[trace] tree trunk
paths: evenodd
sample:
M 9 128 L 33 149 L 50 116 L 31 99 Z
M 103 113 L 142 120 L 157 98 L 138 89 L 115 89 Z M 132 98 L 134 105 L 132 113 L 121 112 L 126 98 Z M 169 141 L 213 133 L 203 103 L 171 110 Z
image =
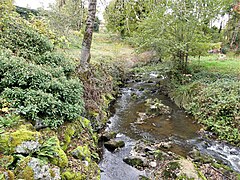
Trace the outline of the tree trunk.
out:
M 88 13 L 87 21 L 86 23 L 86 27 L 82 43 L 82 46 L 80 58 L 80 65 L 78 69 L 78 71 L 85 70 L 88 66 L 91 57 L 90 52 L 90 50 L 92 42 L 92 38 L 94 26 L 95 18 L 96 14 L 96 10 L 97 0 L 89 0 Z

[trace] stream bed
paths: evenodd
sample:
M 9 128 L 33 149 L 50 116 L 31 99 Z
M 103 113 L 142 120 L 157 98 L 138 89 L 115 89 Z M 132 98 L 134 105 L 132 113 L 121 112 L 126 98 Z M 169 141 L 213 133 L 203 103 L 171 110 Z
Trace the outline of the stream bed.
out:
M 109 120 L 109 124 L 105 131 L 112 131 L 117 132 L 116 140 L 121 140 L 125 142 L 125 146 L 117 151 L 111 152 L 104 148 L 103 149 L 103 158 L 100 163 L 101 173 L 101 180 L 137 180 L 141 176 L 147 176 L 146 171 L 141 171 L 127 164 L 123 161 L 124 157 L 128 156 L 137 141 L 142 140 L 147 140 L 155 143 L 165 141 L 172 141 L 171 147 L 167 150 L 186 158 L 190 151 L 195 148 L 202 153 L 222 161 L 236 171 L 240 173 L 240 149 L 226 144 L 211 140 L 206 140 L 197 133 L 201 128 L 201 126 L 195 122 L 193 118 L 188 116 L 183 110 L 178 108 L 169 98 L 163 94 L 158 86 L 161 82 L 165 80 L 165 77 L 157 72 L 149 72 L 147 73 L 139 74 L 132 78 L 132 80 L 127 81 L 125 87 L 121 89 L 121 96 L 116 101 L 114 107 L 115 112 Z M 165 105 L 171 108 L 171 113 L 163 115 L 155 116 L 151 117 L 139 122 L 141 118 L 146 110 L 146 99 L 158 99 Z

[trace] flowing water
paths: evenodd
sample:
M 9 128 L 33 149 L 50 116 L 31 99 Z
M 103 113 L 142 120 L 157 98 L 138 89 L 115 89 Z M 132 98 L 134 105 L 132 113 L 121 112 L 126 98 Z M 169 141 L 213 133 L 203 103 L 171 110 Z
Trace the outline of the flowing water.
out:
M 177 107 L 169 98 L 162 94 L 157 86 L 159 82 L 164 81 L 165 77 L 155 72 L 148 73 L 139 75 L 126 83 L 126 86 L 121 91 L 122 95 L 117 100 L 114 107 L 115 111 L 114 115 L 109 119 L 110 123 L 106 131 L 113 131 L 118 133 L 116 140 L 123 140 L 125 143 L 125 147 L 113 153 L 109 152 L 104 148 L 103 158 L 100 165 L 102 171 L 101 176 L 101 180 L 138 180 L 140 175 L 145 175 L 145 172 L 136 169 L 123 162 L 123 158 L 127 156 L 130 152 L 137 140 L 143 139 L 155 142 L 159 142 L 165 140 L 171 140 L 173 143 L 172 147 L 168 150 L 180 155 L 185 156 L 191 151 L 193 147 L 197 148 L 202 153 L 207 154 L 217 159 L 221 160 L 232 167 L 236 171 L 240 172 L 240 149 L 226 144 L 202 139 L 196 132 L 201 128 L 197 123 L 182 110 Z M 172 110 L 171 115 L 165 115 L 149 118 L 140 123 L 136 123 L 139 118 L 140 114 L 144 113 L 146 109 L 146 100 L 150 98 L 154 99 L 157 98 L 165 105 L 169 106 Z

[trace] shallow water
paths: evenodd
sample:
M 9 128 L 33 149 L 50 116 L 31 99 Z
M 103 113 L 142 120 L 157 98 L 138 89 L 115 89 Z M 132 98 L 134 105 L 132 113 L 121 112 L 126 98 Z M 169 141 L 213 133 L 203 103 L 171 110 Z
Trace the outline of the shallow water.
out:
M 110 123 L 106 130 L 109 131 L 115 131 L 120 135 L 117 139 L 125 141 L 125 147 L 116 152 L 111 153 L 104 149 L 103 158 L 100 165 L 102 171 L 101 176 L 101 180 L 118 180 L 116 179 L 132 180 L 139 179 L 138 176 L 146 174 L 124 163 L 122 159 L 129 154 L 136 141 L 140 139 L 144 139 L 155 142 L 159 142 L 165 140 L 171 140 L 173 144 L 170 151 L 180 155 L 185 156 L 192 150 L 193 146 L 199 149 L 202 153 L 207 154 L 224 161 L 236 171 L 240 171 L 240 150 L 233 147 L 223 144 L 219 146 L 217 142 L 209 142 L 207 147 L 205 140 L 201 139 L 196 132 L 201 128 L 198 124 L 194 123 L 194 119 L 188 116 L 184 111 L 180 109 L 167 97 L 160 92 L 156 86 L 159 81 L 162 81 L 166 78 L 156 72 L 150 72 L 150 73 L 142 74 L 140 80 L 138 76 L 136 81 L 131 81 L 127 82 L 126 87 L 122 88 L 121 92 L 122 94 L 120 98 L 118 98 L 114 106 L 115 112 L 113 116 L 109 119 Z M 146 109 L 145 103 L 148 98 L 156 98 L 162 101 L 163 104 L 169 106 L 172 110 L 171 115 L 163 115 L 147 119 L 140 123 L 136 123 L 139 118 L 139 113 L 144 113 Z M 219 148 L 219 147 L 223 146 L 223 148 Z

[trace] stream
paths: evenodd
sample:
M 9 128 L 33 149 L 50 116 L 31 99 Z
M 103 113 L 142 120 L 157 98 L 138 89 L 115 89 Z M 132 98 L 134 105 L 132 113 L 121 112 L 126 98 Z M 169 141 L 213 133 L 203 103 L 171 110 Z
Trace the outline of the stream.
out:
M 201 129 L 201 126 L 194 122 L 193 118 L 188 116 L 184 111 L 180 109 L 166 96 L 162 93 L 158 87 L 158 84 L 165 80 L 165 77 L 157 72 L 147 72 L 149 73 L 138 74 L 133 77 L 132 80 L 127 81 L 125 87 L 121 89 L 121 96 L 116 101 L 114 107 L 115 111 L 113 115 L 109 120 L 109 124 L 105 131 L 112 131 L 117 132 L 116 140 L 122 140 L 125 142 L 125 146 L 117 151 L 111 152 L 104 148 L 103 149 L 103 157 L 100 163 L 101 173 L 101 180 L 137 180 L 141 176 L 147 176 L 145 171 L 141 171 L 126 164 L 122 159 L 127 156 L 138 140 L 147 140 L 153 142 L 171 141 L 172 143 L 171 148 L 167 150 L 182 156 L 186 157 L 190 151 L 194 148 L 198 150 L 202 153 L 210 156 L 223 162 L 234 170 L 240 173 L 240 149 L 229 145 L 225 143 L 218 142 L 213 140 L 206 140 L 196 133 Z M 146 108 L 146 100 L 151 98 L 153 99 L 157 98 L 165 105 L 172 109 L 171 114 L 158 116 L 149 118 L 141 123 L 136 123 L 139 118 L 140 114 L 145 112 Z

